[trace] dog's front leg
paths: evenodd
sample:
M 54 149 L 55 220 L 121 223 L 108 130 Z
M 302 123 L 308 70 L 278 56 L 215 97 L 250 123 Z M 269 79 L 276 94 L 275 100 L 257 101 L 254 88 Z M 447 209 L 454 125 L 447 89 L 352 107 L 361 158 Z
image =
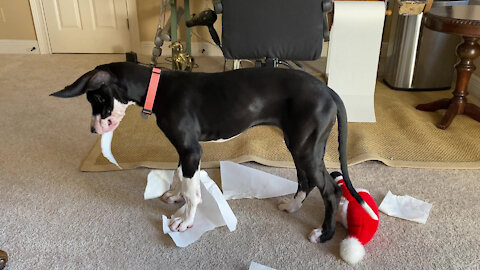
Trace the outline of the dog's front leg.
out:
M 184 156 L 180 153 L 180 158 L 182 166 L 180 178 L 181 190 L 181 194 L 185 200 L 185 211 L 179 210 L 174 214 L 169 226 L 172 231 L 178 231 L 183 232 L 188 228 L 192 227 L 198 204 L 202 203 L 201 202 L 200 175 L 199 165 L 200 161 L 201 149 L 199 152 L 195 151 L 195 153 L 189 153 Z
M 181 166 L 179 166 L 175 172 L 174 175 L 172 184 L 170 190 L 167 191 L 162 195 L 161 199 L 166 202 L 169 203 L 173 203 L 182 202 L 183 200 L 181 193 L 182 188 L 181 187 L 181 182 L 183 175 Z
M 183 211 L 179 210 L 174 214 L 169 227 L 173 231 L 178 231 L 183 232 L 188 228 L 192 227 L 197 207 L 201 202 L 200 179 L 200 175 L 199 171 L 196 171 L 192 178 L 188 178 L 184 177 L 181 181 L 181 192 L 185 200 L 185 210 Z

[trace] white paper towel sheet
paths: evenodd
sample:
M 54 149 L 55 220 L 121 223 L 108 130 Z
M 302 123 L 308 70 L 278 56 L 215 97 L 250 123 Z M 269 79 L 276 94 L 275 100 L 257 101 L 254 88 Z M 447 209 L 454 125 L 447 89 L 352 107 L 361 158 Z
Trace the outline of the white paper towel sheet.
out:
M 167 191 L 168 191 L 172 183 L 175 170 L 152 170 L 147 177 L 147 185 L 144 194 L 144 199 L 146 200 L 160 197 Z
M 252 261 L 250 265 L 249 270 L 276 270 L 276 269 L 266 266 L 263 265 Z
M 229 161 L 221 161 L 220 164 L 222 188 L 225 199 L 229 200 L 230 199 L 255 198 L 262 199 L 282 196 L 294 193 L 297 191 L 298 183 L 290 180 L 242 165 Z
M 394 195 L 389 190 L 388 192 L 381 204 L 380 203 L 379 210 L 388 215 L 420 223 L 425 224 L 428 218 L 430 211 L 432 207 L 432 204 L 419 200 L 407 195 L 401 196 Z
M 327 66 L 328 86 L 338 93 L 344 102 L 347 112 L 348 121 L 355 122 L 375 122 L 374 101 L 374 95 L 381 43 L 385 14 L 385 2 L 381 1 L 335 1 L 335 7 L 334 20 L 332 26 L 328 51 Z

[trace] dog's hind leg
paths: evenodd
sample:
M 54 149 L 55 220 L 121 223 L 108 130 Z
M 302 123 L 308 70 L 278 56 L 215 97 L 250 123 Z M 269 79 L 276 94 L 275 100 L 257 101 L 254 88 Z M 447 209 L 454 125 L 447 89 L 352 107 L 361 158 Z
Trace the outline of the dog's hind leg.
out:
M 330 240 L 333 236 L 335 232 L 336 216 L 338 209 L 339 204 L 342 193 L 340 188 L 336 184 L 332 178 L 329 174 L 322 159 L 319 171 L 319 177 L 314 178 L 321 193 L 324 203 L 325 211 L 325 215 L 323 223 L 321 228 L 314 229 L 309 236 L 309 240 L 316 243 L 320 242 L 324 242 Z
M 170 190 L 166 191 L 162 196 L 161 199 L 167 203 L 171 203 L 184 202 L 183 198 L 181 194 L 181 178 L 183 175 L 182 171 L 182 167 L 179 165 L 174 174 L 173 179 L 173 181 Z
M 310 192 L 314 187 L 309 185 L 305 172 L 298 168 L 297 167 L 298 188 L 296 193 L 293 198 L 288 198 L 286 197 L 279 200 L 277 205 L 278 209 L 290 213 L 294 212 L 300 209 L 304 201 Z
M 180 161 L 182 169 L 180 178 L 181 186 L 181 194 L 185 200 L 185 205 L 184 209 L 180 208 L 174 215 L 169 226 L 172 231 L 184 231 L 192 226 L 194 218 L 196 213 L 197 207 L 201 202 L 200 175 L 200 167 L 201 147 L 197 142 L 189 145 L 188 149 L 183 148 L 179 153 Z
M 302 133 L 297 132 L 295 140 L 291 142 L 290 148 L 297 170 L 301 170 L 305 172 L 309 188 L 318 187 L 323 198 L 325 209 L 325 215 L 322 227 L 320 230 L 317 229 L 314 236 L 318 236 L 318 241 L 325 242 L 333 237 L 335 230 L 335 217 L 340 199 L 341 195 L 341 191 L 331 178 L 327 171 L 323 160 L 325 151 L 325 146 L 330 132 L 334 123 L 333 116 L 331 121 L 320 121 L 316 124 L 311 126 L 317 127 L 311 131 L 299 128 L 295 130 L 302 130 Z
M 300 209 L 304 201 L 308 195 L 315 186 L 315 185 L 311 186 L 309 183 L 305 173 L 296 163 L 296 159 L 294 156 L 294 161 L 296 168 L 297 174 L 298 186 L 297 191 L 293 198 L 284 197 L 278 200 L 277 205 L 278 209 L 290 213 L 294 212 Z M 287 147 L 292 154 L 292 148 L 289 137 L 289 133 L 288 129 L 284 128 L 284 140 Z M 293 138 L 297 138 L 294 135 Z
M 335 232 L 336 216 L 342 192 L 329 173 L 326 168 L 324 161 L 325 148 L 333 123 L 327 126 L 323 133 L 321 131 L 322 137 L 317 142 L 315 146 L 315 153 L 316 165 L 314 168 L 315 172 L 313 177 L 309 177 L 309 181 L 311 185 L 316 185 L 319 189 L 323 199 L 325 210 L 325 217 L 321 228 L 314 229 L 309 236 L 309 240 L 312 242 L 324 242 L 330 240 L 333 236 Z

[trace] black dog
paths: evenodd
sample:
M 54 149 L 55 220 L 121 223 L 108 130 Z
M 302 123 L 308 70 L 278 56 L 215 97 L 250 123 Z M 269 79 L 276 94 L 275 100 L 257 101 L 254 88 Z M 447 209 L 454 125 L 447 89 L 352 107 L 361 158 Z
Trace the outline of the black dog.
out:
M 304 72 L 282 69 L 258 68 L 260 69 L 243 69 L 220 73 L 195 73 L 168 71 L 162 72 L 153 108 L 157 124 L 177 150 L 180 160 L 172 190 L 168 191 L 163 197 L 167 202 L 179 201 L 183 196 L 186 202 L 186 209 L 184 214 L 175 214 L 170 227 L 173 231 L 183 231 L 192 225 L 197 205 L 201 202 L 199 180 L 199 168 L 202 151 L 199 141 L 209 141 L 230 138 L 256 125 L 275 125 L 283 130 L 285 142 L 290 151 L 297 169 L 298 183 L 298 190 L 293 199 L 282 200 L 279 205 L 279 209 L 291 212 L 299 209 L 303 201 L 312 189 L 317 186 L 320 190 L 325 204 L 325 217 L 321 230 L 317 229 L 313 240 L 323 242 L 332 238 L 335 230 L 335 217 L 341 195 L 341 191 L 328 172 L 323 161 L 326 142 L 337 117 L 339 133 L 339 148 L 342 173 L 349 190 L 356 199 L 370 213 L 374 213 L 355 191 L 350 183 L 346 159 L 347 124 L 345 107 L 337 94 L 318 79 Z M 130 104 L 144 106 L 147 90 L 152 69 L 147 67 L 131 63 L 123 62 L 102 65 L 85 74 L 72 84 L 50 95 L 58 97 L 74 97 L 86 93 L 93 110 L 92 131 L 101 134 L 115 129 L 124 115 L 126 107 Z

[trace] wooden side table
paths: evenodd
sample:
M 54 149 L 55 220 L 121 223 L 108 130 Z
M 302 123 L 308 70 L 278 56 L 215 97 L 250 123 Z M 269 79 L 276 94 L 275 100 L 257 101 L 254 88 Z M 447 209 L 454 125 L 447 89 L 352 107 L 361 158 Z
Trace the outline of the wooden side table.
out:
M 460 60 L 455 66 L 457 73 L 457 77 L 455 89 L 453 92 L 453 98 L 438 100 L 430 103 L 417 105 L 416 109 L 424 111 L 435 111 L 441 109 L 448 109 L 443 118 L 436 126 L 441 129 L 446 129 L 452 122 L 456 115 L 461 114 L 465 114 L 480 122 L 480 108 L 473 104 L 467 102 L 467 98 L 468 93 L 467 89 L 471 75 L 476 68 L 473 62 L 480 54 L 480 46 L 477 41 L 480 37 L 480 6 L 451 6 L 449 7 L 436 7 L 431 9 L 429 13 L 424 13 L 424 25 L 433 30 L 462 36 L 463 42 L 457 48 L 456 52 Z

